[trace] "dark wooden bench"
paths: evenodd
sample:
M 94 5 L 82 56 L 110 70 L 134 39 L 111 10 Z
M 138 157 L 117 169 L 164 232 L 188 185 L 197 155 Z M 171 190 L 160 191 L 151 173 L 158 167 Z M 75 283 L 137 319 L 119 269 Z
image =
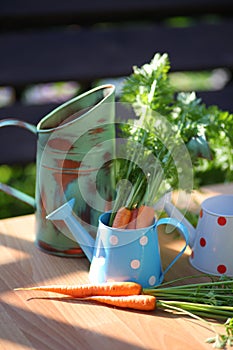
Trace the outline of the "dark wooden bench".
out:
M 233 25 L 233 0 L 120 0 L 116 1 L 98 0 L 81 1 L 77 0 L 56 1 L 52 0 L 42 0 L 36 2 L 9 0 L 0 4 L 0 86 L 12 86 L 15 91 L 16 99 L 14 104 L 0 109 L 0 118 L 15 118 L 35 124 L 48 112 L 54 108 L 56 104 L 28 105 L 22 104 L 22 93 L 28 85 L 41 83 L 63 81 L 78 81 L 81 85 L 81 91 L 89 89 L 97 79 L 123 77 L 131 73 L 133 65 L 141 65 L 151 59 L 155 52 L 168 52 L 172 65 L 172 71 L 200 71 L 224 68 L 233 73 L 233 47 L 232 43 Z M 35 160 L 35 137 L 24 131 L 14 128 L 5 128 L 0 131 L 0 163 L 28 162 Z M 231 79 L 223 89 L 199 93 L 207 105 L 214 104 L 233 112 L 233 83 Z M 185 16 L 192 19 L 191 25 L 182 27 L 172 26 L 168 20 L 178 16 Z

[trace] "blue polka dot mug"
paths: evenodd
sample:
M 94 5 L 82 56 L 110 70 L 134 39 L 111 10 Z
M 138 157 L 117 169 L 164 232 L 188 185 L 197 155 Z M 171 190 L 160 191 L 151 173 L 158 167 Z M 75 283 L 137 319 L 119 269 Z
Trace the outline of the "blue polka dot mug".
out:
M 189 236 L 187 228 L 177 220 L 173 218 L 162 218 L 149 227 L 138 229 L 123 229 L 113 228 L 108 226 L 109 218 L 111 213 L 107 212 L 101 215 L 99 219 L 99 224 L 95 241 L 85 230 L 77 219 L 72 209 L 74 202 L 71 200 L 46 217 L 52 221 L 63 220 L 69 228 L 73 235 L 80 245 L 87 257 L 91 262 L 89 274 L 89 278 L 92 283 L 101 283 L 111 281 L 134 281 L 140 283 L 144 288 L 154 286 L 161 283 L 166 273 L 184 252 L 189 242 Z M 185 243 L 183 248 L 163 272 L 162 266 L 157 231 L 158 225 L 174 225 L 180 232 L 184 238 Z

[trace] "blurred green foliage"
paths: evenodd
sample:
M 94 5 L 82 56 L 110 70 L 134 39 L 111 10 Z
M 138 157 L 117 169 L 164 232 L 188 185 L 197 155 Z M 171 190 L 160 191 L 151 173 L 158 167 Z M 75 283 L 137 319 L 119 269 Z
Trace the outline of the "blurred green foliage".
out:
M 35 190 L 36 168 L 35 164 L 33 162 L 32 164 L 22 165 L 0 165 L 0 182 L 5 183 L 10 186 L 14 187 L 19 190 L 25 193 L 34 197 Z M 34 212 L 33 208 L 27 204 L 1 191 L 0 192 L 0 219 L 15 216 L 30 214 Z

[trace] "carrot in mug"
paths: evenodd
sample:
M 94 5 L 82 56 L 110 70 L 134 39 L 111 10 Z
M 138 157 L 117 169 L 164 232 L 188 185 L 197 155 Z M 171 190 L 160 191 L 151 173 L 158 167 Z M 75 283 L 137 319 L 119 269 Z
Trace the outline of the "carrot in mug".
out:
M 154 208 L 149 206 L 143 205 L 138 209 L 138 212 L 136 224 L 136 228 L 144 228 L 149 226 L 152 225 L 155 217 L 155 213 Z
M 155 309 L 156 305 L 156 297 L 149 295 L 133 295 L 129 296 L 121 296 L 117 297 L 111 296 L 93 296 L 85 298 L 85 300 L 96 301 L 100 303 L 106 304 L 122 308 L 129 308 L 139 310 L 150 311 Z
M 123 228 L 123 229 L 127 227 L 127 226 L 130 221 L 132 213 L 131 210 L 125 207 L 121 207 L 117 212 L 114 219 L 112 226 L 114 228 Z
M 137 295 L 141 293 L 142 289 L 141 285 L 137 283 L 133 282 L 107 282 L 109 283 L 95 284 L 71 285 L 70 286 L 62 285 L 57 285 L 43 286 L 24 288 L 19 288 L 13 289 L 17 291 L 20 290 L 43 291 L 52 292 L 66 295 L 71 296 L 75 298 L 83 298 L 91 296 L 120 296 Z
M 133 208 L 135 209 L 132 209 L 132 213 L 130 221 L 127 226 L 127 229 L 135 229 L 136 227 L 136 221 L 138 213 L 138 209 L 137 208 Z

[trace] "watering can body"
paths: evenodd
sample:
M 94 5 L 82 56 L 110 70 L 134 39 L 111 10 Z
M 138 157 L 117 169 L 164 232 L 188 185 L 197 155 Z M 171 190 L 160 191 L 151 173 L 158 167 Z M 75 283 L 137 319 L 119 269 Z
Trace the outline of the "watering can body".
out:
M 115 116 L 114 94 L 115 90 L 114 85 L 104 85 L 91 90 L 70 100 L 54 110 L 42 119 L 37 126 L 13 119 L 0 120 L 0 127 L 7 126 L 20 126 L 36 134 L 37 138 L 36 171 L 36 180 L 35 199 L 19 191 L 4 184 L 0 184 L 0 189 L 33 206 L 36 214 L 36 237 L 35 242 L 38 247 L 47 252 L 62 256 L 84 256 L 83 252 L 77 242 L 73 240 L 65 225 L 61 222 L 54 226 L 50 221 L 46 220 L 46 215 L 73 197 L 78 199 L 75 209 L 84 226 L 92 235 L 96 234 L 99 214 L 105 211 L 105 206 L 113 197 L 113 174 L 109 160 L 114 159 L 115 145 L 115 126 L 114 122 Z
M 101 283 L 113 281 L 133 281 L 139 283 L 144 287 L 151 287 L 161 283 L 166 273 L 185 251 L 188 243 L 188 233 L 186 228 L 176 220 L 171 218 L 164 218 L 159 220 L 152 225 L 141 229 L 125 229 L 111 228 L 108 224 L 111 212 L 106 212 L 100 215 L 99 220 L 99 224 L 95 241 L 80 223 L 75 214 L 75 200 L 72 199 L 47 216 L 47 219 L 52 220 L 55 226 L 57 221 L 62 220 L 73 234 L 74 238 L 80 245 L 91 263 L 89 274 L 89 278 L 92 283 Z M 157 231 L 159 225 L 167 225 L 167 224 L 175 226 L 181 233 L 185 240 L 185 244 L 183 248 L 166 268 L 163 272 L 162 266 Z
M 131 281 L 139 283 L 144 287 L 149 287 L 160 284 L 165 276 L 162 268 L 157 231 L 158 225 L 156 224 L 142 229 L 132 230 L 128 230 L 114 229 L 108 226 L 109 219 L 111 213 L 108 212 L 100 216 L 98 230 L 91 263 L 90 267 L 89 276 L 90 281 L 94 283 L 102 283 L 110 281 Z

